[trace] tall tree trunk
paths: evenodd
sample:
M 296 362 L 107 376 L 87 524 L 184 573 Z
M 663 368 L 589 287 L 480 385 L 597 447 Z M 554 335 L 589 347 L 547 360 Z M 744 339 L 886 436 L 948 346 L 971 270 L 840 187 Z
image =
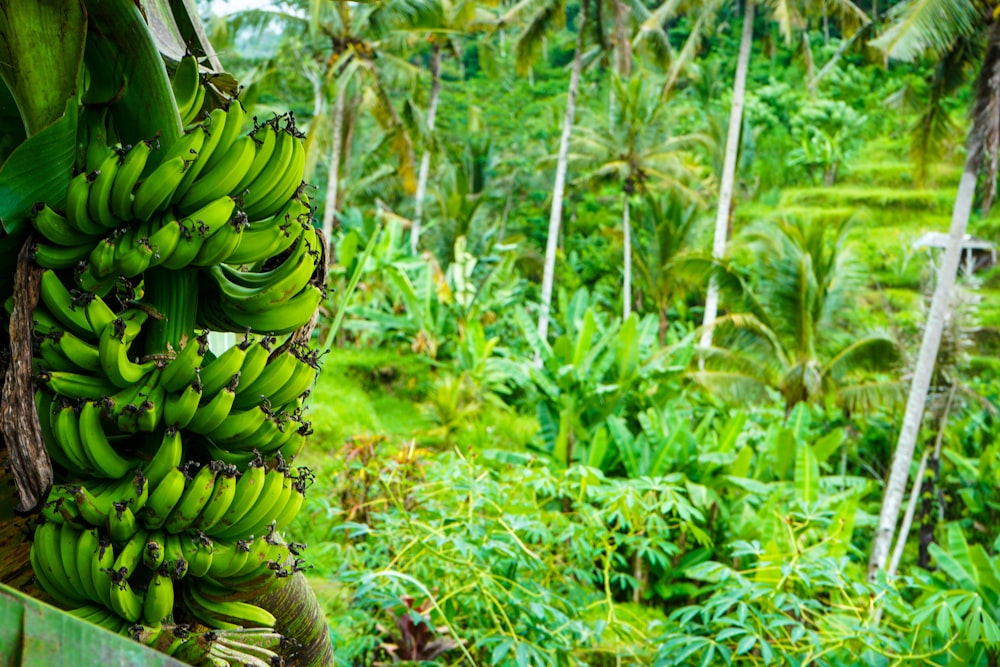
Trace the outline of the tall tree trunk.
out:
M 421 230 L 421 221 L 423 209 L 423 202 L 426 192 L 430 166 L 431 152 L 425 147 L 421 160 L 419 172 L 415 203 L 415 211 L 411 231 L 411 252 L 416 256 Z M 432 83 L 427 114 L 427 127 L 429 132 L 434 131 L 436 113 L 441 85 L 440 72 L 442 49 L 440 43 L 435 43 L 433 47 L 430 64 Z
M 628 193 L 626 192 L 623 197 L 623 226 L 624 248 L 623 272 L 624 276 L 623 281 L 623 320 L 627 319 L 631 313 L 632 277 L 632 262 L 630 218 L 630 206 Z
M 343 140 L 343 122 L 347 82 L 343 81 L 338 84 L 338 89 L 334 108 L 332 145 L 330 155 L 330 164 L 327 185 L 326 203 L 323 218 L 323 230 L 325 237 L 328 241 L 332 240 L 334 218 L 337 208 L 339 184 L 339 170 L 340 166 Z
M 735 179 L 736 165 L 739 149 L 742 121 L 746 79 L 753 34 L 754 0 L 746 0 L 743 27 L 736 71 L 720 189 L 712 252 L 713 258 L 720 259 L 724 255 Z M 714 278 L 710 283 L 706 300 L 702 334 L 700 344 L 703 348 L 711 346 L 714 322 L 717 316 L 718 304 L 718 286 Z
M 979 152 L 970 149 L 956 195 L 947 248 L 937 276 L 937 281 L 907 401 L 902 424 L 882 504 L 877 531 L 873 542 L 868 571 L 868 578 L 873 581 L 879 571 L 885 567 L 894 530 L 901 506 L 915 446 L 919 432 L 929 387 L 949 306 L 949 301 L 959 262 L 961 248 L 976 189 Z
M 549 223 L 544 264 L 542 290 L 538 328 L 540 337 L 545 341 L 548 332 L 554 276 L 554 269 L 560 229 L 566 177 L 569 143 L 574 118 L 582 66 L 582 55 L 585 38 L 588 4 L 588 0 L 583 0 L 579 16 L 578 32 L 562 131 L 558 153 L 557 165 Z

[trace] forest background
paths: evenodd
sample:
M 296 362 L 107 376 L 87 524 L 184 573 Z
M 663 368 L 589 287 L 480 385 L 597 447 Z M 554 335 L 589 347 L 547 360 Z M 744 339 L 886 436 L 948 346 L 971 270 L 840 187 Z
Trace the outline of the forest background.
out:
M 984 47 L 991 9 L 973 2 L 706 2 L 389 0 L 379 3 L 284 2 L 218 17 L 201 3 L 213 44 L 257 114 L 291 107 L 308 137 L 309 177 L 332 248 L 331 295 L 317 335 L 327 352 L 311 410 L 315 431 L 307 458 L 319 477 L 291 534 L 308 545 L 309 580 L 322 599 L 341 664 L 609 665 L 862 664 L 995 665 L 1000 654 L 1000 472 L 997 436 L 998 269 L 988 251 L 962 253 L 959 280 L 943 310 L 928 313 L 943 255 L 924 235 L 941 231 L 958 200 L 977 73 L 992 61 Z M 873 557 L 891 466 L 929 317 L 944 323 L 912 456 L 896 458 L 912 489 L 897 498 L 888 536 L 902 513 L 891 556 Z M 998 237 L 988 169 L 967 230 L 983 240 Z M 720 294 L 719 319 L 704 327 L 710 283 Z M 738 84 L 741 40 L 748 48 L 745 93 Z

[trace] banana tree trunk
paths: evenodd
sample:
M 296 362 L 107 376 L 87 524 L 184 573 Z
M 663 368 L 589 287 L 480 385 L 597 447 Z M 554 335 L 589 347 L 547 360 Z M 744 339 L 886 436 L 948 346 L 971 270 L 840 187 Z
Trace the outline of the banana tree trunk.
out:
M 629 195 L 625 193 L 623 199 L 623 236 L 624 240 L 623 281 L 623 320 L 627 319 L 631 313 L 632 275 L 632 262 Z
M 874 580 L 880 570 L 885 568 L 893 535 L 904 495 L 929 388 L 949 307 L 950 295 L 955 281 L 963 240 L 975 193 L 979 160 L 977 151 L 970 150 L 959 185 L 954 206 L 948 243 L 937 277 L 937 281 L 911 385 L 888 481 L 886 485 L 878 525 L 871 551 L 868 572 L 869 580 Z
M 575 115 L 576 102 L 582 68 L 582 59 L 588 8 L 588 0 L 583 0 L 580 11 L 578 31 L 563 125 L 558 152 L 557 164 L 546 246 L 546 251 L 544 263 L 542 291 L 538 327 L 539 335 L 544 341 L 547 337 L 554 278 L 554 270 L 560 230 L 567 168 L 569 143 Z
M 343 140 L 343 126 L 346 88 L 346 81 L 339 83 L 334 109 L 333 121 L 332 145 L 330 155 L 330 164 L 327 185 L 326 201 L 323 218 L 323 231 L 326 239 L 332 239 L 333 225 L 337 208 L 339 192 L 339 170 L 340 166 Z
M 745 93 L 745 86 L 753 34 L 754 4 L 753 0 L 746 0 L 743 27 L 735 77 L 719 198 L 713 242 L 712 254 L 714 258 L 719 259 L 724 255 L 727 238 L 735 178 L 736 166 L 739 149 Z M 718 306 L 718 286 L 714 278 L 710 283 L 706 300 L 702 334 L 700 344 L 703 348 L 711 346 L 714 323 L 717 316 Z
M 429 149 L 425 148 L 422 157 L 419 171 L 417 189 L 415 197 L 415 212 L 411 230 L 411 252 L 416 256 L 421 230 L 421 223 L 423 208 L 423 200 L 426 195 L 427 183 L 429 176 L 431 153 Z M 427 113 L 427 127 L 429 132 L 433 132 L 435 124 L 436 111 L 438 104 L 441 84 L 440 71 L 442 48 L 440 44 L 434 43 L 430 64 L 430 69 L 432 77 L 432 84 Z

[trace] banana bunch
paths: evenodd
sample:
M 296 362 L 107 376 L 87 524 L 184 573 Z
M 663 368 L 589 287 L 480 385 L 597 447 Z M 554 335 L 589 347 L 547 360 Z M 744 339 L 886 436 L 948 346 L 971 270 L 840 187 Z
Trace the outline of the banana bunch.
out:
M 187 132 L 172 145 L 160 146 L 154 138 L 128 147 L 115 143 L 109 115 L 88 107 L 81 112 L 80 170 L 70 183 L 63 207 L 40 202 L 33 209 L 33 259 L 42 269 L 38 303 L 33 312 L 33 371 L 36 382 L 35 407 L 57 477 L 32 540 L 31 562 L 38 585 L 58 604 L 85 619 L 190 661 L 217 664 L 271 664 L 274 616 L 251 602 L 302 567 L 301 545 L 283 539 L 313 479 L 308 469 L 291 467 L 311 432 L 305 405 L 319 369 L 319 354 L 293 334 L 312 320 L 324 295 L 323 240 L 313 224 L 313 211 L 302 185 L 305 155 L 291 114 L 251 123 L 238 99 L 208 111 L 198 60 L 186 56 L 171 83 Z M 195 640 L 162 630 L 175 623 L 204 626 L 221 634 Z M 210 348 L 208 331 L 237 333 L 237 343 L 223 350 Z
M 241 629 L 192 633 L 187 625 L 170 625 L 148 626 L 137 624 L 128 628 L 128 634 L 135 640 L 190 664 L 227 665 L 231 664 L 254 667 L 268 667 L 285 664 L 278 653 L 288 642 L 282 635 L 266 629 Z

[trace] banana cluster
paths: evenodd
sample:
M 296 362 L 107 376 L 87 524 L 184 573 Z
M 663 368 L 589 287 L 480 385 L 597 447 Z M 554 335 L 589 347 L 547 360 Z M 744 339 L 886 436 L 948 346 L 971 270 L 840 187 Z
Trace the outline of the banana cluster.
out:
M 81 171 L 72 179 L 63 208 L 39 202 L 33 210 L 34 261 L 43 268 L 39 302 L 33 313 L 35 402 L 43 437 L 59 474 L 32 540 L 31 562 L 38 584 L 55 602 L 83 618 L 182 657 L 195 643 L 162 630 L 165 624 L 196 624 L 217 631 L 248 634 L 228 643 L 197 642 L 201 661 L 211 647 L 213 664 L 271 664 L 267 650 L 252 638 L 273 637 L 274 616 L 249 602 L 300 568 L 302 547 L 281 537 L 299 510 L 312 477 L 308 469 L 290 467 L 312 430 L 303 410 L 319 368 L 318 353 L 291 335 L 312 320 L 324 295 L 323 248 L 302 183 L 305 155 L 292 115 L 265 120 L 243 135 L 246 113 L 237 99 L 206 114 L 198 61 L 189 56 L 180 62 L 172 84 L 181 116 L 190 127 L 179 141 L 161 148 L 152 140 L 125 147 L 108 141 L 113 129 L 88 130 Z M 146 296 L 147 278 L 155 268 L 160 295 L 170 275 L 196 276 L 197 293 L 179 293 L 152 303 Z M 192 325 L 177 342 L 158 348 L 158 330 L 188 316 Z M 237 333 L 239 342 L 222 351 L 209 349 L 208 331 Z

